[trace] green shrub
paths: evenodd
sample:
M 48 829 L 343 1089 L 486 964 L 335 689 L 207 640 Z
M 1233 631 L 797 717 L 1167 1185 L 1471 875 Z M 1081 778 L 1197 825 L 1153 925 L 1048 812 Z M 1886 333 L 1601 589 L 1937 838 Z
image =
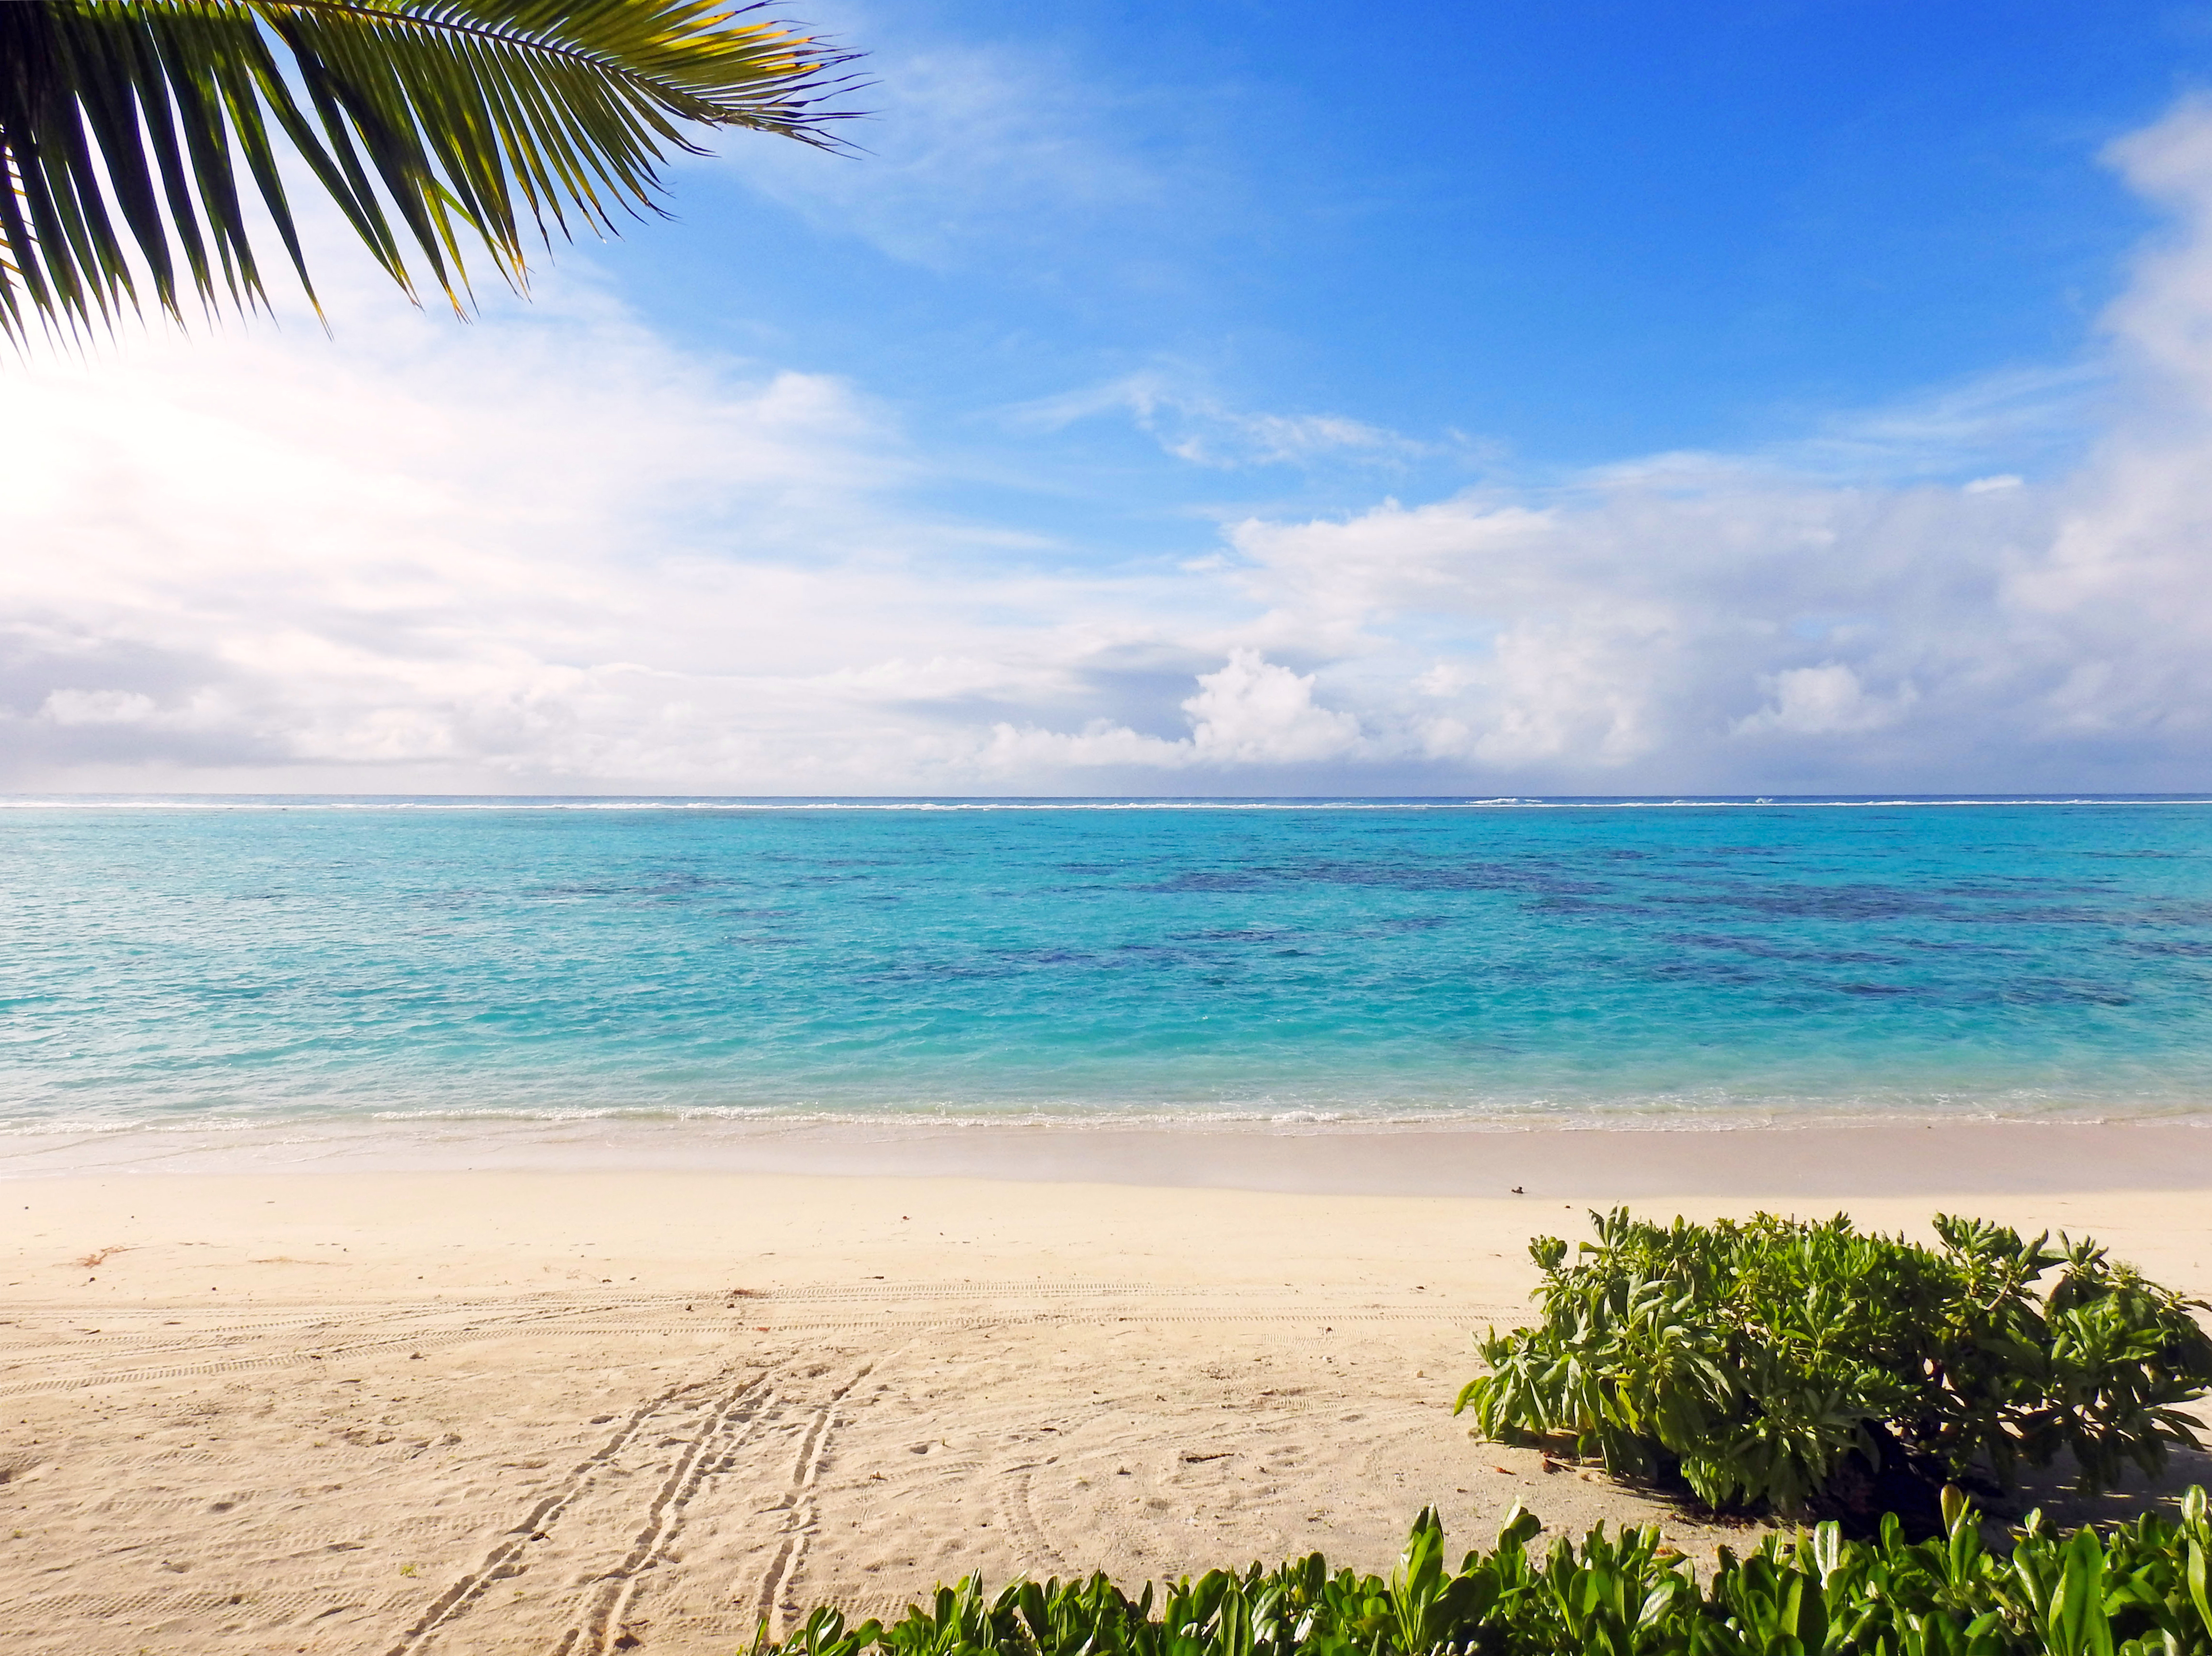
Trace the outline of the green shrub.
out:
M 2051 1532 L 2033 1514 L 2006 1555 L 1984 1550 L 1976 1516 L 1955 1488 L 1945 1490 L 1942 1533 L 1912 1544 L 1892 1519 L 1871 1544 L 1846 1541 L 1832 1522 L 1797 1538 L 1772 1537 L 1741 1560 L 1726 1550 L 1705 1583 L 1654 1530 L 1591 1531 L 1579 1547 L 1561 1539 L 1539 1557 L 1528 1546 L 1540 1526 L 1516 1510 L 1490 1553 L 1468 1553 L 1455 1574 L 1445 1566 L 1443 1532 L 1432 1511 L 1420 1514 L 1398 1568 L 1389 1578 L 1331 1570 L 1318 1553 L 1267 1573 L 1214 1571 L 1131 1598 L 1103 1574 L 1067 1582 L 1017 1581 L 991 1598 L 974 1575 L 887 1625 L 818 1609 L 781 1645 L 757 1639 L 753 1656 L 1554 1656 L 1557 1652 L 1653 1656 L 2212 1656 L 2212 1604 L 2207 1598 L 2206 1562 L 2212 1543 L 2202 1489 L 2191 1490 L 2179 1524 L 2153 1515 L 2109 1532 Z
M 1984 1222 L 1937 1216 L 1940 1250 L 1856 1230 L 1845 1216 L 1815 1223 L 1762 1216 L 1743 1223 L 1652 1225 L 1620 1210 L 1593 1217 L 1598 1235 L 1570 1262 L 1565 1241 L 1540 1237 L 1529 1248 L 1543 1275 L 1540 1324 L 1477 1342 L 1491 1372 L 1466 1386 L 1456 1403 L 1492 1439 L 1565 1444 L 1632 1480 L 1680 1478 L 1711 1506 L 1870 1515 L 1899 1503 L 1900 1484 L 1922 1489 L 1932 1524 L 1935 1485 L 1981 1470 L 2008 1483 L 2020 1459 L 2041 1466 L 2068 1450 L 2088 1492 L 2115 1483 L 2129 1462 L 2155 1474 L 2172 1443 L 2197 1445 L 2191 1422 L 2175 1409 L 2212 1386 L 2212 1347 L 2185 1299 L 2111 1261 L 2094 1242 L 2032 1240 Z

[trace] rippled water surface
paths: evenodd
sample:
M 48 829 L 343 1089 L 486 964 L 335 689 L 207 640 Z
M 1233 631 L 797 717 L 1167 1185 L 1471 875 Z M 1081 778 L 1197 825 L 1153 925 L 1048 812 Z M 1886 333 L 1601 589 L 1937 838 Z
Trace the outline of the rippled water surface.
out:
M 576 807 L 300 800 L 111 804 L 21 802 L 0 813 L 0 1125 L 16 1132 L 148 1122 L 585 1112 L 1127 1116 L 1487 1117 L 2181 1113 L 2212 1100 L 2212 804 L 2166 802 L 1466 805 L 1456 802 L 958 809 L 684 803 Z

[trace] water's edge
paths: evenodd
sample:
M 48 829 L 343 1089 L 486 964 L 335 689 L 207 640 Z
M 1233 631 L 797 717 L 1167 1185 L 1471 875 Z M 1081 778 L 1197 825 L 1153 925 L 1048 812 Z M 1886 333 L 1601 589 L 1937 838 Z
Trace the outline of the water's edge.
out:
M 1534 1204 L 1700 1197 L 1785 1199 L 2112 1190 L 2212 1190 L 2212 1114 L 2195 1121 L 1876 1123 L 1657 1129 L 1595 1122 L 1578 1128 L 1412 1125 L 1382 1132 L 1364 1125 L 1288 1130 L 1231 1126 L 951 1125 L 902 1121 L 761 1124 L 703 1133 L 696 1123 L 511 1124 L 509 1130 L 401 1137 L 364 1125 L 326 1125 L 279 1132 L 102 1134 L 10 1144 L 0 1155 L 0 1179 L 279 1174 L 740 1174 L 935 1178 L 1441 1198 L 1525 1196 Z

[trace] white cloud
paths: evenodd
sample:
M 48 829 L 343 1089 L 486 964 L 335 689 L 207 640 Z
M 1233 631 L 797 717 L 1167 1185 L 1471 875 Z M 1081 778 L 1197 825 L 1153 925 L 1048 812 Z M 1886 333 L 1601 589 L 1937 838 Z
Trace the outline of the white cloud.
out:
M 40 708 L 40 716 L 63 726 L 101 724 L 145 724 L 157 714 L 156 703 L 149 696 L 136 693 L 111 690 L 85 691 L 64 689 L 51 694 Z
M 152 337 L 0 380 L 0 430 L 20 482 L 0 503 L 0 536 L 13 550 L 0 582 L 0 725 L 19 777 L 40 778 L 76 761 L 196 770 L 456 765 L 477 779 L 707 771 L 743 752 L 746 681 L 819 671 L 815 628 L 844 572 L 862 569 L 885 591 L 913 583 L 903 566 L 931 549 L 932 525 L 904 521 L 894 543 L 870 504 L 910 474 L 896 438 L 850 388 L 815 376 L 702 370 L 588 300 L 464 329 L 358 294 L 343 344 L 260 331 L 189 343 Z M 902 635 L 879 610 L 847 631 L 860 647 Z M 699 726 L 671 726 L 659 704 L 679 688 L 698 710 Z M 113 728 L 93 748 L 52 739 L 53 731 L 98 724 Z M 164 743 L 157 732 L 189 725 L 195 744 Z
M 1765 677 L 1763 682 L 1771 698 L 1769 703 L 1732 725 L 1733 733 L 1742 736 L 1774 732 L 1802 736 L 1854 734 L 1881 729 L 1901 719 L 1917 699 L 1917 690 L 1907 682 L 1887 697 L 1869 695 L 1851 666 L 1832 662 L 1816 666 L 1790 669 Z
M 1338 757 L 1354 750 L 1360 740 L 1358 721 L 1352 715 L 1317 707 L 1313 699 L 1315 678 L 1267 662 L 1254 650 L 1235 650 L 1222 670 L 1199 676 L 1200 692 L 1182 704 L 1194 722 L 1193 745 L 1198 761 L 1234 765 L 1310 762 Z
M 994 729 L 987 762 L 994 770 L 1015 771 L 1042 766 L 1088 769 L 1134 767 L 1174 769 L 1310 765 L 1347 756 L 1359 749 L 1363 738 L 1357 717 L 1319 706 L 1314 701 L 1315 678 L 1266 660 L 1257 651 L 1234 648 L 1223 668 L 1197 676 L 1198 691 L 1180 704 L 1191 725 L 1188 737 L 1172 740 L 1141 735 L 1127 727 L 1095 720 L 1077 735 L 1003 723 Z
M 903 415 L 838 379 L 681 355 L 571 274 L 470 329 L 354 294 L 335 346 L 309 327 L 143 341 L 1 374 L 0 786 L 890 792 L 1278 787 L 1595 792 L 1810 787 L 2203 787 L 2212 773 L 2212 111 L 2190 105 L 2112 151 L 2125 178 L 2172 210 L 2084 365 L 1947 392 L 1748 455 L 1668 454 L 1607 468 L 1547 491 L 1486 491 L 1301 522 L 1255 517 L 1224 530 L 1215 555 L 1129 561 L 925 505 L 942 471 Z M 1398 439 L 1358 423 L 1244 415 L 1153 388 L 1147 418 L 1211 464 L 1387 452 Z M 2050 386 L 2094 384 L 2104 424 L 2088 453 L 2060 468 L 2016 462 L 1992 432 Z M 1126 382 L 1107 401 L 1145 414 Z

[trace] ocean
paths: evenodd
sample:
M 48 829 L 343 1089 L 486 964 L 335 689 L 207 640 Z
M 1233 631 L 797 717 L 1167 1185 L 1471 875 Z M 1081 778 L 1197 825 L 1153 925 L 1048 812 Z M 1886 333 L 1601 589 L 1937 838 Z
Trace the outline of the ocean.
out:
M 470 1124 L 607 1121 L 1196 1123 L 1729 1125 L 1756 1121 L 2212 1117 L 2212 799 L 896 801 L 273 798 L 0 801 L 0 1131 L 24 1154 L 43 1142 L 123 1133 L 465 1131 Z

